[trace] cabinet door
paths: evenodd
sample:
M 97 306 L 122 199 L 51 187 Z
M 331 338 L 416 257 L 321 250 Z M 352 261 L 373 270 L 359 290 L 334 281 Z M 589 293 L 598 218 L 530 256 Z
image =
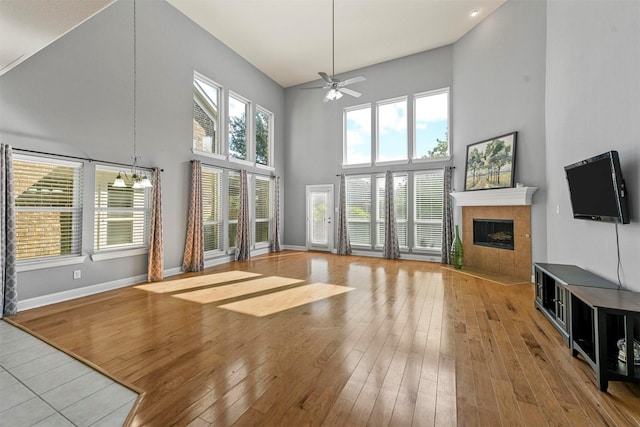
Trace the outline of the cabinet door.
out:
M 559 285 L 556 285 L 555 292 L 555 309 L 556 319 L 563 327 L 566 331 L 567 305 L 567 290 L 563 287 Z
M 535 298 L 537 302 L 541 305 L 542 305 L 543 301 L 543 273 L 535 268 Z

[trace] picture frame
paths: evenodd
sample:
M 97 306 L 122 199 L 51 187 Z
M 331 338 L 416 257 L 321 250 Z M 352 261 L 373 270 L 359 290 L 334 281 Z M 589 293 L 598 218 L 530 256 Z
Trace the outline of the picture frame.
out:
M 517 131 L 506 134 L 471 144 L 467 146 L 465 166 L 465 191 L 472 191 L 503 188 L 514 188 L 515 176 Z

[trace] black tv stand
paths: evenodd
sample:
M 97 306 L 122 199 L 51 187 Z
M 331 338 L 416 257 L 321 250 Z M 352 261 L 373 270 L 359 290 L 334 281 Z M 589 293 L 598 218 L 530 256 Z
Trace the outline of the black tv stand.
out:
M 640 340 L 640 331 L 636 327 L 640 322 L 640 293 L 620 290 L 616 284 L 578 267 L 570 265 L 535 263 L 535 305 L 551 322 L 559 331 L 575 357 L 582 356 L 595 371 L 600 390 L 607 391 L 609 380 L 640 382 L 640 364 L 634 364 L 633 344 L 626 345 L 626 361 L 619 360 L 618 340 L 623 339 L 628 343 Z

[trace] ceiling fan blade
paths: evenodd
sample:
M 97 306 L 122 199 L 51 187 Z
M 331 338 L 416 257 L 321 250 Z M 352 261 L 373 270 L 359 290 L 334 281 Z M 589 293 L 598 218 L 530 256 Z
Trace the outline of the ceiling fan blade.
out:
M 319 72 L 318 74 L 322 77 L 323 80 L 332 85 L 333 81 L 327 74 L 323 72 Z
M 327 86 L 315 86 L 311 87 L 306 87 L 298 88 L 303 90 L 316 89 L 325 89 L 329 87 Z
M 343 93 L 357 98 L 361 96 L 361 93 L 347 88 L 342 88 L 338 89 Z
M 349 79 L 343 80 L 345 81 L 340 82 L 339 86 L 342 87 L 352 84 L 364 81 L 366 80 L 366 77 L 363 75 L 359 76 L 357 76 Z

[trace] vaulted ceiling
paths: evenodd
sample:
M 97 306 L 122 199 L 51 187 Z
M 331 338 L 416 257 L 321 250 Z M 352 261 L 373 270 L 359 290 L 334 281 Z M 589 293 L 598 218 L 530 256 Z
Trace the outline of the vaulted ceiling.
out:
M 332 1 L 327 0 L 166 0 L 172 5 L 282 86 L 288 87 L 317 79 L 319 70 L 332 74 Z M 348 71 L 450 44 L 456 41 L 507 0 L 335 0 L 335 74 Z M 0 73 L 5 72 L 113 2 L 110 0 L 1 0 L 0 8 Z M 475 17 L 469 16 L 473 10 L 479 11 Z

